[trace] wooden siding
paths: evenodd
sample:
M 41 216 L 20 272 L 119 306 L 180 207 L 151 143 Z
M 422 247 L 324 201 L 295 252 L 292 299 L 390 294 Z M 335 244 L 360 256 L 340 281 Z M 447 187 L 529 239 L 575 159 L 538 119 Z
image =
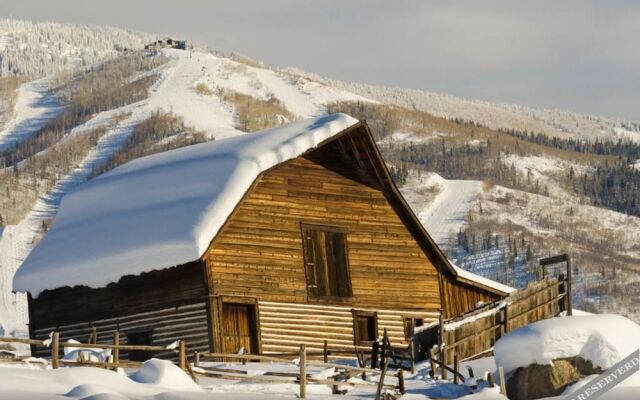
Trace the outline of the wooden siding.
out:
M 238 206 L 206 254 L 207 270 L 211 293 L 217 294 L 254 296 L 260 300 L 299 303 L 313 302 L 335 304 L 348 304 L 353 307 L 397 308 L 402 307 L 433 312 L 440 309 L 438 273 L 389 201 L 387 193 L 376 178 L 361 165 L 340 151 L 337 143 L 330 143 L 306 156 L 288 161 L 263 174 Z M 353 297 L 328 300 L 308 297 L 305 278 L 301 223 L 320 224 L 340 227 L 346 230 L 349 266 Z
M 72 324 L 42 327 L 34 330 L 32 336 L 36 339 L 44 340 L 48 338 L 50 333 L 57 329 L 60 333 L 60 340 L 65 341 L 71 339 L 86 342 L 92 332 L 92 326 L 98 331 L 98 343 L 112 343 L 115 330 L 120 330 L 120 344 L 127 344 L 127 333 L 134 332 L 151 331 L 152 345 L 165 346 L 178 339 L 184 339 L 190 352 L 195 351 L 209 351 L 209 335 L 207 319 L 207 306 L 205 302 L 195 304 L 173 307 L 144 313 L 124 315 L 119 317 Z M 167 359 L 174 359 L 178 356 L 173 350 L 162 353 L 157 353 L 153 355 Z M 50 356 L 50 350 L 42 347 L 37 347 L 36 356 Z M 124 351 L 122 358 L 127 360 L 128 354 Z
M 443 276 L 442 281 L 442 292 L 443 300 L 444 318 L 452 318 L 474 310 L 479 302 L 491 302 L 498 299 L 498 295 L 468 284 L 457 281 L 453 277 Z
M 259 301 L 259 314 L 261 333 L 262 352 L 268 353 L 279 352 L 293 352 L 298 350 L 301 343 L 305 343 L 308 350 L 319 351 L 323 349 L 324 340 L 327 340 L 330 348 L 338 349 L 353 350 L 354 338 L 353 309 L 345 306 L 331 306 Z M 411 310 L 357 309 L 361 311 L 376 311 L 378 323 L 378 336 L 381 337 L 386 327 L 393 345 L 408 345 L 405 339 L 404 330 L 404 317 L 422 318 L 427 322 L 438 319 L 438 314 L 431 312 L 418 312 Z

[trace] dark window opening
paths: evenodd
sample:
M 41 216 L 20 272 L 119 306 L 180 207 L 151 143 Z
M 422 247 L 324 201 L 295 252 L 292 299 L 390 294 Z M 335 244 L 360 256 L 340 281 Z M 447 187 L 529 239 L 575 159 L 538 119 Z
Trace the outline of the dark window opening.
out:
M 139 331 L 137 332 L 130 332 L 126 334 L 127 338 L 128 345 L 141 345 L 148 346 L 152 345 L 152 331 Z M 129 361 L 139 361 L 143 362 L 148 360 L 153 357 L 153 353 L 148 351 L 142 350 L 129 350 Z
M 348 268 L 346 240 L 346 234 L 342 229 L 334 227 L 316 226 L 302 225 L 305 270 L 306 272 L 308 293 L 313 296 L 324 297 L 352 297 L 352 291 Z
M 366 313 L 354 311 L 354 329 L 356 345 L 368 345 L 377 340 L 378 334 L 377 317 L 377 313 Z

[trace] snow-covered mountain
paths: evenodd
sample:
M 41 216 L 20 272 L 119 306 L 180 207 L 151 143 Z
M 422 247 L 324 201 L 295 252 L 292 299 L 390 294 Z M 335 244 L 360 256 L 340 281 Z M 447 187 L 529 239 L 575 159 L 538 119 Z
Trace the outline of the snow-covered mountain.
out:
M 154 39 L 155 35 L 104 26 L 80 25 L 54 23 L 50 22 L 38 23 L 22 20 L 0 19 L 0 76 L 15 75 L 25 75 L 36 78 L 72 67 L 85 66 L 116 55 L 127 49 L 137 49 Z
M 400 146 L 415 146 L 449 138 L 481 152 L 488 140 L 475 134 L 497 139 L 500 129 L 541 132 L 556 136 L 588 138 L 597 137 L 640 137 L 639 123 L 558 111 L 542 110 L 462 99 L 419 91 L 340 82 L 294 69 L 276 70 L 246 59 L 205 51 L 166 49 L 142 52 L 143 45 L 157 36 L 112 28 L 0 20 L 0 75 L 30 75 L 26 83 L 3 94 L 10 105 L 0 117 L 0 155 L 11 161 L 0 172 L 0 212 L 5 226 L 0 231 L 0 330 L 23 335 L 27 318 L 25 295 L 11 293 L 12 275 L 45 232 L 64 194 L 119 160 L 192 142 L 178 139 L 216 140 L 295 119 L 318 116 L 337 104 L 364 104 L 381 109 L 387 115 L 390 134 L 380 140 L 381 150 L 393 160 Z M 466 267 L 492 278 L 510 280 L 514 272 L 502 271 L 509 262 L 525 273 L 530 265 L 524 259 L 528 245 L 536 257 L 550 251 L 568 251 L 590 246 L 585 231 L 596 231 L 589 239 L 606 241 L 605 234 L 614 234 L 619 246 L 608 250 L 607 257 L 640 270 L 639 218 L 585 204 L 585 200 L 562 189 L 562 173 L 572 166 L 578 171 L 587 170 L 590 159 L 553 159 L 558 150 L 540 146 L 517 150 L 538 152 L 528 157 L 516 152 L 498 156 L 496 162 L 510 170 L 513 176 L 552 188 L 540 194 L 469 179 L 441 179 L 419 163 L 399 159 L 410 171 L 401 188 L 419 218 L 450 255 Z M 488 233 L 491 243 L 472 253 L 453 238 L 469 226 L 479 231 L 487 226 L 497 227 Z M 58 131 L 47 125 L 64 115 L 70 106 L 90 109 L 82 118 Z M 126 88 L 125 93 L 132 92 L 127 85 L 138 85 L 144 94 L 124 101 L 112 93 L 109 85 Z M 148 127 L 175 132 L 149 141 L 140 134 Z M 87 87 L 113 95 L 113 107 L 105 106 L 103 95 L 93 98 Z M 570 213 L 574 235 L 567 240 L 561 217 Z M 473 129 L 451 123 L 454 118 L 475 122 Z M 34 140 L 56 132 L 55 141 Z M 591 299 L 599 299 L 600 292 L 584 294 Z M 55 74 L 81 67 L 75 74 Z M 380 125 L 372 115 L 372 125 L 376 130 Z M 104 81 L 117 75 L 117 81 Z

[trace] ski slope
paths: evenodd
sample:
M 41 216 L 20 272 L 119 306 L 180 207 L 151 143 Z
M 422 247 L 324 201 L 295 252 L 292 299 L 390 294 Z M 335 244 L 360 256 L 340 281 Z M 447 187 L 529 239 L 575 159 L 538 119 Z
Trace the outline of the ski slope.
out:
M 414 208 L 419 219 L 435 241 L 441 247 L 446 248 L 452 235 L 455 235 L 464 224 L 469 210 L 472 206 L 480 193 L 482 189 L 482 182 L 470 180 L 446 180 L 441 183 L 442 190 L 432 202 L 422 209 Z
M 0 132 L 0 152 L 13 148 L 17 144 L 26 140 L 49 120 L 57 115 L 64 108 L 59 104 L 55 95 L 49 88 L 49 79 L 46 78 L 22 84 L 18 89 L 17 98 L 13 115 Z

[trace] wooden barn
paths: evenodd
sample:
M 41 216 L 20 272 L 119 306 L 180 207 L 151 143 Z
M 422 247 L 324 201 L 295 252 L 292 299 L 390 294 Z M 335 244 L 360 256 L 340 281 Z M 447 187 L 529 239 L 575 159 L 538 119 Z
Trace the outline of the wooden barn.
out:
M 342 114 L 334 114 L 264 131 L 191 146 L 135 160 L 86 183 L 64 199 L 54 225 L 16 273 L 14 290 L 29 292 L 30 332 L 32 338 L 44 338 L 57 329 L 62 339 L 86 339 L 94 328 L 100 341 L 109 342 L 117 329 L 124 344 L 164 344 L 183 337 L 192 350 L 234 352 L 243 347 L 253 353 L 296 351 L 302 342 L 311 350 L 321 350 L 325 339 L 332 348 L 352 349 L 378 339 L 386 327 L 393 345 L 407 344 L 414 326 L 438 319 L 441 309 L 446 319 L 474 309 L 477 304 L 505 297 L 509 288 L 462 271 L 452 265 L 424 229 L 395 186 L 366 123 Z M 131 358 L 149 357 L 142 353 Z

